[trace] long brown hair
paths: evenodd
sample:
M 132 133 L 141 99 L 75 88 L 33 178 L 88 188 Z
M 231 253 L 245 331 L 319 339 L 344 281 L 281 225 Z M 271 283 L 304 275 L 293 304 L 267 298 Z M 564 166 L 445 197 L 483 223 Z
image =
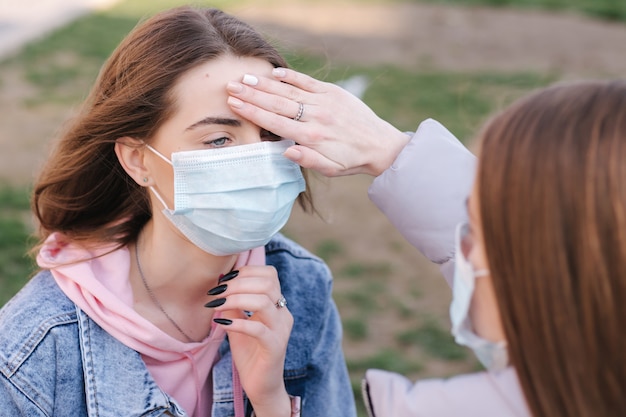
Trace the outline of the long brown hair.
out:
M 61 138 L 35 183 L 32 207 L 40 225 L 40 240 L 45 239 L 52 231 L 61 231 L 72 239 L 96 242 L 114 242 L 121 246 L 134 240 L 151 215 L 149 199 L 145 189 L 137 185 L 125 172 L 118 161 L 114 149 L 116 139 L 127 136 L 147 141 L 171 114 L 173 108 L 172 89 L 176 81 L 189 70 L 201 64 L 226 54 L 264 59 L 276 67 L 288 65 L 277 50 L 249 25 L 219 10 L 188 7 L 179 7 L 156 15 L 139 25 L 122 41 L 105 64 L 79 115 Z M 309 189 L 299 197 L 303 209 L 313 209 Z
M 517 372 L 527 401 L 535 417 L 579 417 L 626 416 L 626 81 L 588 81 L 552 86 L 519 101 L 492 120 L 483 131 L 477 181 L 485 248 L 513 365 Z

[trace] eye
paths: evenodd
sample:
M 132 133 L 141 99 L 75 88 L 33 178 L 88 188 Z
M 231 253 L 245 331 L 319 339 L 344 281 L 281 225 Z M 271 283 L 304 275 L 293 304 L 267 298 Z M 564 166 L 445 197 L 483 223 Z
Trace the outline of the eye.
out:
M 210 140 L 203 142 L 206 145 L 210 145 L 211 147 L 215 147 L 217 148 L 225 146 L 232 140 L 226 137 L 221 137 L 216 139 Z
M 260 134 L 262 140 L 265 141 L 278 141 L 283 139 L 282 137 L 271 132 L 265 129 L 261 129 Z

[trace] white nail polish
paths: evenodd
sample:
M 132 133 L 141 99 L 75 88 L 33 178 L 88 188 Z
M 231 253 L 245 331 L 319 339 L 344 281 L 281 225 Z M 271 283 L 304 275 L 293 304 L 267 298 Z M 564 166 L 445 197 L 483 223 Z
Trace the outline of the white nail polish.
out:
M 245 84 L 252 86 L 256 86 L 258 83 L 258 78 L 252 75 L 246 74 L 245 74 L 242 81 Z
M 274 68 L 273 70 L 273 74 L 276 78 L 277 77 L 281 78 L 286 76 L 286 72 L 285 69 L 281 68 Z

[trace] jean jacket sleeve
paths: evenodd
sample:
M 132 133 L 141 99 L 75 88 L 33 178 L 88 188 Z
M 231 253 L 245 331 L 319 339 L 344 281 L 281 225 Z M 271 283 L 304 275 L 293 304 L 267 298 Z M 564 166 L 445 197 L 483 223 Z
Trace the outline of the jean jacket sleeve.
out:
M 302 406 L 302 416 L 348 417 L 356 415 L 354 397 L 341 345 L 342 336 L 341 323 L 337 309 L 331 298 L 322 318 L 323 325 L 316 344 L 313 349 L 310 364 L 310 378 L 307 390 L 307 397 Z
M 452 284 L 454 251 L 454 231 L 457 224 L 467 220 L 465 201 L 469 195 L 473 183 L 476 159 L 444 126 L 432 119 L 428 119 L 421 123 L 415 134 L 391 166 L 374 180 L 369 190 L 369 197 L 408 241 L 425 255 L 429 259 L 439 265 L 448 283 Z
M 294 323 L 286 353 L 285 368 L 285 381 L 287 392 L 302 399 L 302 417 L 356 417 L 356 410 L 352 388 L 342 349 L 342 326 L 337 308 L 332 298 L 333 281 L 331 271 L 324 261 L 292 241 L 279 234 L 266 247 L 267 263 L 277 269 L 283 295 L 288 301 L 288 307 L 294 318 Z

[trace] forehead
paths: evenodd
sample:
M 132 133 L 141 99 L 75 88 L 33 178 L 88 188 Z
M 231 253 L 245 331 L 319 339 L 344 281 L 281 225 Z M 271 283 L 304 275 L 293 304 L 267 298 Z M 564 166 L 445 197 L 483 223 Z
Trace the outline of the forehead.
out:
M 265 76 L 269 76 L 273 67 L 270 63 L 259 58 L 245 57 L 238 57 L 230 55 L 224 55 L 217 58 L 199 65 L 191 69 L 182 75 L 172 90 L 174 98 L 178 105 L 183 105 L 187 102 L 191 102 L 200 101 L 205 102 L 209 99 L 211 99 L 225 102 L 227 97 L 226 88 L 226 84 L 230 81 L 240 81 L 245 73 L 250 73 Z
M 164 134 L 175 136 L 183 133 L 186 129 L 199 121 L 208 117 L 239 118 L 232 111 L 227 103 L 228 96 L 226 86 L 229 81 L 240 81 L 246 73 L 270 77 L 273 66 L 268 62 L 260 58 L 242 57 L 237 57 L 230 55 L 224 55 L 199 65 L 185 72 L 171 89 L 172 106 L 171 113 L 167 120 L 159 129 L 157 136 Z

